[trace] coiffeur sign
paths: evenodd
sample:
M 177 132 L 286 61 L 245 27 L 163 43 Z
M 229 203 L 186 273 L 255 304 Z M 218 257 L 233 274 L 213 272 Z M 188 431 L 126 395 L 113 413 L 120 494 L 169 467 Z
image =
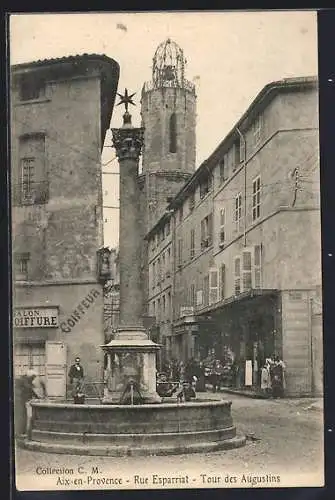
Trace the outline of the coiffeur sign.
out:
M 59 326 L 58 307 L 48 308 L 37 308 L 30 307 L 28 308 L 18 308 L 14 309 L 13 319 L 14 327 L 21 328 L 34 328 L 39 327 L 44 328 L 57 327 Z

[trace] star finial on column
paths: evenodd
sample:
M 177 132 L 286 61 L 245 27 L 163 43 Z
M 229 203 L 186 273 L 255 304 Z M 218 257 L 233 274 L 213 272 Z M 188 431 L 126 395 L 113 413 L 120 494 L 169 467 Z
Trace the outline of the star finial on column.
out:
M 125 91 L 124 95 L 117 93 L 117 94 L 120 98 L 120 102 L 116 105 L 119 105 L 124 104 L 126 113 L 128 113 L 128 105 L 131 104 L 135 106 L 135 104 L 132 99 L 133 97 L 136 93 L 134 93 L 130 95 L 129 96 L 128 91 L 125 87 Z

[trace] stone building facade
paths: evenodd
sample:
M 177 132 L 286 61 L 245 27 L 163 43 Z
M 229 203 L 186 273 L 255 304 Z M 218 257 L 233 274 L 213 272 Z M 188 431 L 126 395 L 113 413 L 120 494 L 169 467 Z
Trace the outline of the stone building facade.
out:
M 87 383 L 101 380 L 103 355 L 100 346 L 104 341 L 103 312 L 103 287 L 98 275 L 97 252 L 103 245 L 102 192 L 100 155 L 113 110 L 120 68 L 114 60 L 99 55 L 84 55 L 22 64 L 11 67 L 11 183 L 12 187 L 13 314 L 14 375 L 18 376 L 33 367 L 46 381 L 49 396 L 65 397 L 66 391 L 66 373 L 75 356 L 80 356 L 84 367 Z
M 235 384 L 259 388 L 261 367 L 266 357 L 276 354 L 282 357 L 286 365 L 287 395 L 320 394 L 322 390 L 321 252 L 318 144 L 318 103 L 317 80 L 311 77 L 286 79 L 268 84 L 258 95 L 235 126 L 206 161 L 198 169 L 170 203 L 165 214 L 147 234 L 148 245 L 151 250 L 149 261 L 149 309 L 156 317 L 166 356 L 186 360 L 193 356 L 203 360 L 211 351 L 227 362 L 234 361 L 239 368 Z M 171 247 L 171 276 L 161 288 L 154 279 L 154 264 L 161 263 L 164 241 L 167 248 Z M 164 314 L 163 296 L 171 289 L 171 304 Z M 163 239 L 168 223 L 172 228 L 168 238 Z M 252 369 L 246 378 L 246 364 Z

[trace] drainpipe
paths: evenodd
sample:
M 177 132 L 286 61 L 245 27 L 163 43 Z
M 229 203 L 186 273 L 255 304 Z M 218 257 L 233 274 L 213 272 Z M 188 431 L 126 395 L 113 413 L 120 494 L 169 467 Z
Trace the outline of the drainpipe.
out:
M 243 156 L 242 160 L 244 173 L 244 246 L 246 246 L 246 235 L 247 215 L 247 186 L 246 165 L 246 142 L 245 138 L 237 126 L 236 129 L 243 144 Z
M 176 307 L 175 300 L 176 278 L 176 242 L 176 213 L 173 209 L 172 212 L 172 218 L 171 216 L 172 224 L 172 232 L 171 230 L 172 235 L 171 239 L 172 253 L 172 278 L 171 302 L 172 322 L 172 326 L 175 319 L 175 311 Z

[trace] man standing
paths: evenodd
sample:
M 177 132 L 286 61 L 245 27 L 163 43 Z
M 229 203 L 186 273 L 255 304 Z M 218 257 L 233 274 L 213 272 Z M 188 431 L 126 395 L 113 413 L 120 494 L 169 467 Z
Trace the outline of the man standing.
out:
M 15 381 L 15 388 L 14 392 L 15 400 L 15 405 L 14 409 L 15 417 L 15 436 L 28 435 L 29 437 L 31 417 L 31 410 L 30 401 L 33 399 L 40 399 L 45 397 L 45 389 L 43 384 L 38 379 L 38 374 L 32 369 L 28 369 L 26 374 Z
M 78 397 L 81 398 L 83 397 L 83 387 L 84 371 L 82 366 L 80 363 L 80 358 L 76 356 L 75 362 L 70 368 L 68 375 L 70 383 L 72 387 L 72 395 L 74 399 L 74 402 L 78 402 Z

